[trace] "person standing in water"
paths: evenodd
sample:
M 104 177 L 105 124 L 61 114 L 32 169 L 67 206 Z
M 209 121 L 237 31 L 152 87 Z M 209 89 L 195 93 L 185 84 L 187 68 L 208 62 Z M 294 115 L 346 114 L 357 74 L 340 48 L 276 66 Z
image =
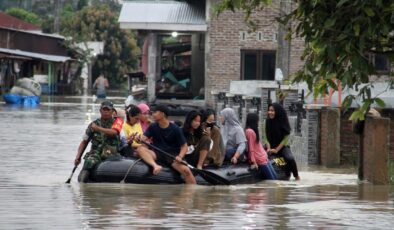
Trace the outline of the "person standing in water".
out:
M 89 142 L 91 142 L 91 150 L 87 152 L 84 158 L 84 162 L 82 170 L 80 174 L 79 180 L 82 182 L 87 182 L 89 179 L 92 170 L 96 168 L 100 163 L 109 157 L 116 154 L 119 144 L 119 135 L 121 131 L 122 127 L 122 122 L 113 117 L 114 108 L 112 102 L 108 101 L 101 102 L 100 111 L 100 117 L 91 123 L 87 128 L 83 137 L 82 141 L 80 142 L 74 162 L 75 167 L 79 165 L 84 151 Z
M 98 78 L 95 81 L 93 85 L 93 88 L 97 88 L 96 94 L 97 98 L 105 99 L 106 97 L 106 90 L 109 86 L 109 83 L 107 78 L 102 74 L 100 74 Z

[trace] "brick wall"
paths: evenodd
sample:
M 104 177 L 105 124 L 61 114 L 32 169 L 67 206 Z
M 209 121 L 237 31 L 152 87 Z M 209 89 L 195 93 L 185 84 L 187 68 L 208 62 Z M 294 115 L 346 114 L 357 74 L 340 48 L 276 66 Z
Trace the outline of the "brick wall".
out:
M 358 163 L 359 144 L 360 142 L 359 135 L 355 134 L 352 130 L 352 123 L 349 119 L 350 115 L 351 115 L 352 111 L 350 111 L 343 114 L 344 113 L 341 114 L 340 123 L 340 147 L 341 161 L 341 165 L 357 165 Z
M 304 62 L 300 60 L 300 58 L 302 55 L 305 47 L 305 43 L 304 40 L 298 37 L 294 38 L 293 38 L 291 42 L 290 65 L 290 77 L 293 77 L 296 71 L 300 70 L 303 65 Z
M 320 144 L 320 155 L 321 165 L 329 167 L 336 167 L 340 165 L 340 112 L 338 108 L 328 107 L 323 107 L 321 110 L 321 121 Z
M 385 109 L 381 111 L 381 115 L 390 119 L 390 150 L 389 159 L 390 159 L 394 161 L 394 109 Z
M 214 89 L 218 91 L 224 91 L 229 89 L 230 81 L 235 80 L 240 80 L 241 68 L 241 49 L 262 50 L 277 50 L 277 42 L 274 38 L 278 31 L 278 23 L 275 18 L 279 15 L 279 0 L 274 0 L 271 6 L 264 9 L 253 14 L 252 19 L 258 20 L 259 25 L 256 32 L 262 32 L 264 39 L 260 41 L 256 38 L 256 33 L 248 33 L 244 41 L 240 39 L 240 31 L 248 31 L 248 27 L 244 22 L 244 14 L 241 12 L 235 12 L 227 11 L 222 13 L 218 18 L 212 16 L 208 24 L 208 40 L 209 51 L 206 57 L 207 68 L 206 81 L 207 92 L 211 92 Z M 292 73 L 299 69 L 302 63 L 300 57 L 303 47 L 303 42 L 298 38 L 292 41 L 290 71 Z M 208 93 L 206 101 L 208 105 L 213 105 L 213 96 Z M 212 6 L 219 1 L 217 0 L 212 0 Z
M 359 147 L 360 140 L 358 135 L 352 132 L 352 123 L 349 118 L 353 110 L 341 114 L 340 135 L 340 143 L 341 161 L 341 165 L 357 165 L 358 161 L 358 157 Z M 394 160 L 394 109 L 385 109 L 381 111 L 381 115 L 384 117 L 390 118 L 390 150 L 389 159 Z
M 388 169 L 387 164 L 389 157 L 389 147 L 388 143 L 391 141 L 389 140 L 390 124 L 391 122 L 389 118 L 381 117 L 367 117 L 365 121 L 365 131 L 363 137 L 363 151 L 362 168 L 362 172 L 360 178 L 368 181 L 374 184 L 387 185 L 389 181 L 388 174 Z

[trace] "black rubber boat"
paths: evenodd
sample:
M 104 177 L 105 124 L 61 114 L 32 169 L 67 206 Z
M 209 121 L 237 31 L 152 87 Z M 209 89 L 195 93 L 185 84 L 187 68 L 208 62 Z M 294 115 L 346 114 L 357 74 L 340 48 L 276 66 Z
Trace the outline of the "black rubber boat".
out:
M 118 183 L 122 182 L 126 183 L 145 184 L 182 184 L 184 181 L 180 174 L 174 170 L 168 167 L 164 167 L 158 175 L 153 175 L 150 167 L 141 160 L 133 157 L 117 157 L 115 158 L 109 159 L 101 163 L 90 175 L 89 182 L 94 183 Z M 208 171 L 214 173 L 219 176 L 224 178 L 229 181 L 231 185 L 240 184 L 252 184 L 264 180 L 257 170 L 250 169 L 249 164 L 240 164 L 234 165 L 228 164 L 230 165 L 223 165 L 221 168 L 211 167 L 204 168 L 204 171 Z M 280 163 L 282 161 L 273 159 L 271 161 L 280 180 L 286 179 L 284 165 Z M 198 174 L 195 176 L 198 184 L 203 185 L 212 185 Z M 80 182 L 80 177 L 78 179 Z

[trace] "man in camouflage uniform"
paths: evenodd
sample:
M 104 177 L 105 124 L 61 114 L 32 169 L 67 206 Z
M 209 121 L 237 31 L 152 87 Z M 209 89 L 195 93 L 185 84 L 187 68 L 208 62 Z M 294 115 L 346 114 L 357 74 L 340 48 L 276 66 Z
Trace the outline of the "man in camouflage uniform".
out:
M 84 150 L 91 140 L 91 150 L 85 155 L 83 168 L 80 174 L 79 180 L 82 182 L 87 182 L 90 175 L 90 171 L 96 167 L 100 163 L 110 156 L 117 153 L 117 151 L 119 144 L 119 134 L 122 128 L 122 123 L 118 120 L 113 117 L 114 108 L 112 102 L 108 101 L 104 101 L 101 105 L 100 110 L 101 117 L 97 119 L 90 124 L 86 130 L 78 149 L 77 155 L 75 159 L 74 164 L 76 166 L 80 164 L 81 160 Z

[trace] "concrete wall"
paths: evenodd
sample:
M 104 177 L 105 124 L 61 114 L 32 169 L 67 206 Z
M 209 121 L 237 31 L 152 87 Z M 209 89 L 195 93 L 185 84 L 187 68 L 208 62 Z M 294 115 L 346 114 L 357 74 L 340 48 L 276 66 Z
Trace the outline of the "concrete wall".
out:
M 308 127 L 308 123 L 305 119 L 303 120 L 300 133 L 295 132 L 296 128 L 295 128 L 297 121 L 297 117 L 295 116 L 289 116 L 289 122 L 291 127 L 290 142 L 290 148 L 294 156 L 297 163 L 298 167 L 306 166 L 309 164 L 308 143 L 308 134 L 309 130 Z
M 318 109 L 311 108 L 307 108 L 306 116 L 305 123 L 307 123 L 307 149 L 306 151 L 308 155 L 308 164 L 311 165 L 316 165 L 320 164 L 320 110 Z M 304 126 L 304 121 L 303 124 Z

